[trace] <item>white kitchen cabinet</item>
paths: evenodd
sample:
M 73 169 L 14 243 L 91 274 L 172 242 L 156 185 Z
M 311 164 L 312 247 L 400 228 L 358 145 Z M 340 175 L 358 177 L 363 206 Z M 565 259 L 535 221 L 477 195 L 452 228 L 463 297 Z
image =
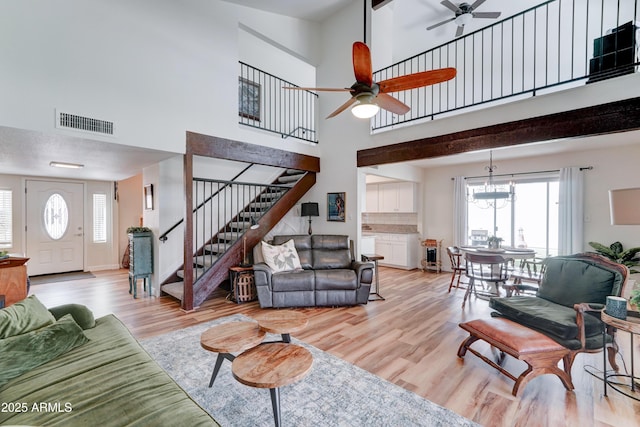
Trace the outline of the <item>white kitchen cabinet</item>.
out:
M 375 243 L 376 254 L 384 257 L 384 259 L 379 261 L 380 265 L 406 269 L 408 270 L 418 268 L 419 262 L 419 249 L 420 241 L 418 233 L 404 234 L 382 233 L 376 233 Z
M 394 182 L 390 183 L 385 183 L 377 184 L 378 196 L 378 212 L 389 212 L 393 213 L 408 212 L 416 212 L 416 198 L 417 193 L 416 188 L 416 184 L 412 182 Z M 367 186 L 367 210 L 369 210 L 369 198 L 373 199 L 373 188 L 371 197 L 369 194 L 369 186 Z
M 379 212 L 379 184 L 366 184 L 366 208 L 365 212 Z

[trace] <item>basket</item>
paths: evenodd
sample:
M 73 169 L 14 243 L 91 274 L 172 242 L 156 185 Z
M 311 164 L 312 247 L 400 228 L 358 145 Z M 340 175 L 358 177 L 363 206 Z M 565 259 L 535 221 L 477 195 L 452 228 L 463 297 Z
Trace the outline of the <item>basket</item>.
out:
M 236 301 L 241 302 L 247 302 L 255 300 L 257 298 L 257 294 L 255 286 L 254 277 L 252 273 L 247 273 L 243 274 L 239 274 L 236 280 L 236 284 L 235 288 L 237 293 L 236 296 Z

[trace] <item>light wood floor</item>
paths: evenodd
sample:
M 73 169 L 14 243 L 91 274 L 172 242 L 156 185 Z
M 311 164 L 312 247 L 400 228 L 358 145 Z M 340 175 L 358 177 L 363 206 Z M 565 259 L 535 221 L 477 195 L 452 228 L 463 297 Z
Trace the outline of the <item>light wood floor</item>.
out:
M 457 326 L 459 322 L 489 315 L 488 302 L 474 297 L 465 309 L 461 309 L 462 289 L 447 293 L 449 274 L 381 268 L 381 294 L 387 299 L 356 307 L 299 309 L 311 318 L 308 328 L 294 336 L 436 403 L 446 407 L 485 426 L 640 426 L 640 404 L 610 389 L 608 398 L 603 398 L 603 383 L 585 372 L 585 368 L 597 371 L 602 369 L 602 353 L 578 356 L 572 370 L 575 392 L 567 392 L 557 377 L 547 374 L 531 381 L 517 398 L 511 395 L 513 382 L 468 352 L 463 361 L 456 356 L 457 348 L 467 334 Z M 88 305 L 97 317 L 109 313 L 114 313 L 126 324 L 137 338 L 145 338 L 236 313 L 250 316 L 261 311 L 257 302 L 236 304 L 225 299 L 226 293 L 221 290 L 196 311 L 189 313 L 182 312 L 177 302 L 169 297 L 140 297 L 134 301 L 129 294 L 126 269 L 94 273 L 97 278 L 37 285 L 30 289 L 47 306 L 73 302 Z M 628 366 L 630 362 L 629 338 L 625 332 L 618 336 Z M 509 358 L 505 367 L 517 375 L 525 368 L 525 363 Z M 477 342 L 475 347 L 490 355 L 489 347 Z M 640 360 L 640 346 L 635 347 L 636 360 Z

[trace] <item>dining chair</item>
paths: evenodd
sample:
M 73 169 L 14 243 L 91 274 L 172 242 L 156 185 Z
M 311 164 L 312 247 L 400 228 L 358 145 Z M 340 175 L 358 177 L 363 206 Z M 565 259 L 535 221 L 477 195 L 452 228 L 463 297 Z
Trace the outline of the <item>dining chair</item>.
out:
M 502 256 L 498 255 L 477 254 L 467 253 L 465 255 L 466 276 L 469 278 L 469 283 L 462 302 L 462 308 L 464 308 L 467 300 L 472 292 L 477 296 L 476 281 L 488 283 L 493 288 L 483 294 L 486 296 L 499 296 L 499 291 L 500 285 L 505 285 L 509 278 L 509 274 L 508 265 L 509 261 Z
M 462 257 L 462 253 L 457 246 L 451 246 L 446 248 L 450 260 L 452 272 L 452 276 L 448 290 L 449 294 L 456 280 L 455 288 L 460 288 L 460 282 L 462 274 L 466 272 L 466 267 L 461 263 Z
M 533 295 L 537 292 L 546 269 L 546 265 L 543 261 L 544 259 L 535 257 L 528 259 L 522 259 L 518 268 L 511 272 L 510 278 L 514 281 L 510 284 L 504 286 L 507 292 L 507 296 L 526 294 Z

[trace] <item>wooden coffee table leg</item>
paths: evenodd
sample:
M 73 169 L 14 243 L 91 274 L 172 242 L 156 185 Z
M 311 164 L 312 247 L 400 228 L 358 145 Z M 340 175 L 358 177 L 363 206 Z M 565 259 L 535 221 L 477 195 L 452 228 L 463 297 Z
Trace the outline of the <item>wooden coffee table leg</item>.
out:
M 216 378 L 224 359 L 226 359 L 232 362 L 235 358 L 236 357 L 231 354 L 227 353 L 219 353 L 217 357 L 214 369 L 210 380 L 209 387 L 210 388 L 211 388 Z
M 279 427 L 281 424 L 280 397 L 279 388 L 271 388 L 270 391 L 271 398 L 273 411 L 274 415 L 275 427 Z

